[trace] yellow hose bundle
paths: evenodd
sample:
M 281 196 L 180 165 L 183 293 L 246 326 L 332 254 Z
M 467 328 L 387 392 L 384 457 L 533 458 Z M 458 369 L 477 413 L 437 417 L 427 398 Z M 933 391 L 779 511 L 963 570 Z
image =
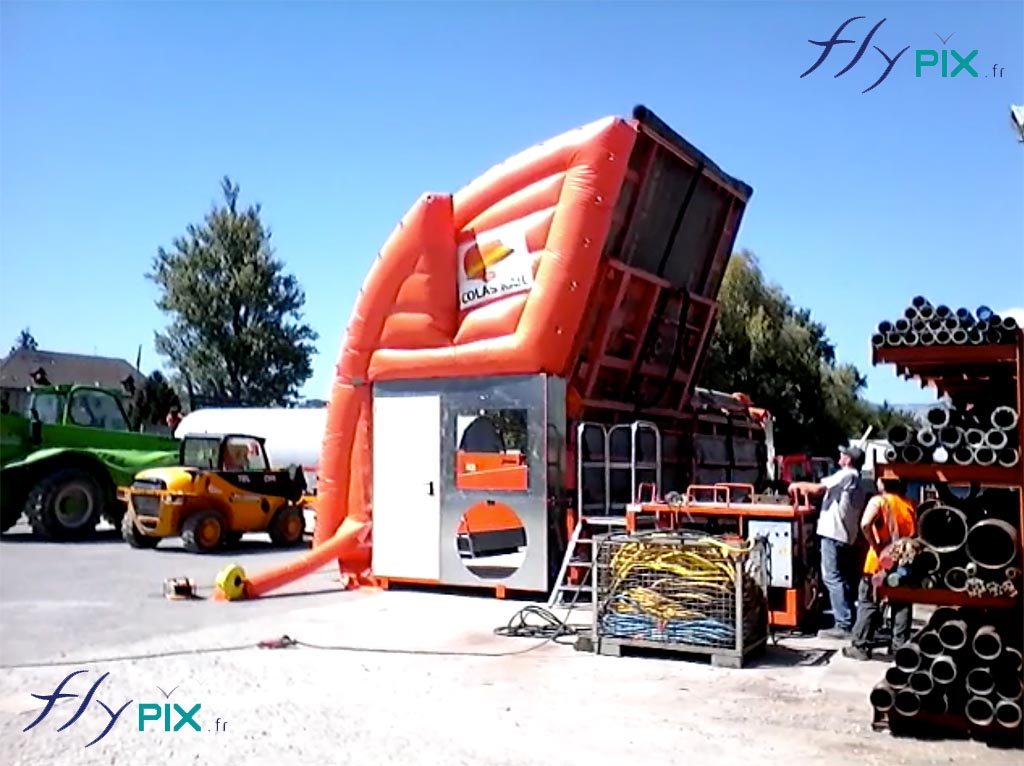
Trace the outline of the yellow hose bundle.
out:
M 732 559 L 752 549 L 752 544 L 732 545 L 710 537 L 693 539 L 683 546 L 673 539 L 672 544 L 659 543 L 656 537 L 650 541 L 633 541 L 620 544 L 610 562 L 611 578 L 610 591 L 624 596 L 611 606 L 614 611 L 626 613 L 641 611 L 665 619 L 697 619 L 703 614 L 697 607 L 719 601 L 733 590 L 737 570 Z M 631 577 L 644 576 L 644 580 L 651 580 L 653 574 L 656 578 L 647 585 L 621 589 L 622 584 Z
M 612 554 L 598 565 L 599 590 L 603 593 L 599 607 L 599 620 L 604 635 L 672 642 L 680 644 L 730 646 L 734 645 L 737 626 L 737 578 L 743 578 L 743 621 L 745 634 L 755 635 L 765 608 L 764 597 L 750 575 L 744 571 L 745 560 L 755 547 L 755 542 L 732 544 L 719 539 L 694 535 L 666 535 L 650 534 L 615 536 L 601 545 Z

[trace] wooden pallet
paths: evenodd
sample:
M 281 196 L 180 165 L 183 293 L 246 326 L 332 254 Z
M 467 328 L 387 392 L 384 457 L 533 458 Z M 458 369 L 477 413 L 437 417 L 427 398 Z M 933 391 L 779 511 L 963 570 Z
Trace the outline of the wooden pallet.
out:
M 762 637 L 740 651 L 723 647 L 710 647 L 636 639 L 628 639 L 613 637 L 600 637 L 595 641 L 591 641 L 590 645 L 596 653 L 607 656 L 667 656 L 676 659 L 694 660 L 698 658 L 710 657 L 711 664 L 716 667 L 731 668 L 742 668 L 750 658 L 763 653 L 767 643 L 767 637 Z

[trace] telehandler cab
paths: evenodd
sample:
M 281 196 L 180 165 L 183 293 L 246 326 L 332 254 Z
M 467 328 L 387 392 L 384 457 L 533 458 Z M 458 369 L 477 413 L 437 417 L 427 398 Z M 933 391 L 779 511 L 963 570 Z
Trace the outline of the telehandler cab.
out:
M 179 465 L 145 470 L 137 474 L 131 487 L 120 487 L 118 494 L 128 507 L 122 523 L 122 537 L 134 548 L 155 548 L 161 539 L 180 535 L 186 550 L 198 553 L 212 552 L 224 546 L 236 544 L 246 532 L 268 532 L 273 544 L 284 547 L 301 543 L 306 528 L 302 499 L 307 487 L 300 467 L 278 470 L 271 470 L 262 438 L 243 434 L 197 434 L 185 436 L 181 443 Z

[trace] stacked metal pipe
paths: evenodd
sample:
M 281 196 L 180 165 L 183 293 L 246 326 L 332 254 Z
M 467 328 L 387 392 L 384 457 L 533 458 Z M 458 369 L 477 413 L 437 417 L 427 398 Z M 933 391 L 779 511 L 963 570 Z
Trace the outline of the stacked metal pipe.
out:
M 1008 619 L 986 613 L 942 606 L 934 612 L 926 625 L 913 636 L 911 641 L 896 650 L 893 663 L 870 693 L 870 702 L 877 712 L 906 719 L 926 719 L 930 714 L 963 716 L 972 728 L 1001 730 L 1005 733 L 1021 730 L 1024 690 L 1020 630 Z
M 916 536 L 898 541 L 880 557 L 881 582 L 891 587 L 915 587 L 929 589 L 945 589 L 964 593 L 971 597 L 996 596 L 1016 597 L 1021 590 L 1020 538 L 1016 526 L 1004 518 L 990 514 L 981 501 L 963 501 L 960 508 L 949 502 L 931 500 L 923 503 L 918 507 Z
M 890 446 L 886 454 L 886 462 L 921 463 L 953 463 L 962 465 L 1014 467 L 1021 459 L 1018 432 L 1019 413 L 1012 407 L 1005 405 L 998 406 L 936 407 L 928 411 L 925 425 L 917 427 L 899 425 L 889 429 L 887 436 Z
M 952 309 L 944 305 L 932 305 L 924 296 L 916 296 L 898 320 L 881 322 L 871 340 L 875 347 L 973 345 L 997 344 L 1011 342 L 1018 327 L 1017 322 L 1011 317 L 1001 317 L 986 306 L 980 306 L 974 313 L 965 308 Z

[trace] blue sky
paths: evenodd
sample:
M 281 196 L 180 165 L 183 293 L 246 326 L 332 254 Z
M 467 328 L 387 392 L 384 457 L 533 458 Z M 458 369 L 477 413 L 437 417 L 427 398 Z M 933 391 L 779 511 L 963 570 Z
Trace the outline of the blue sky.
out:
M 624 114 L 642 102 L 755 191 L 736 245 L 756 251 L 767 274 L 827 326 L 841 358 L 867 371 L 874 400 L 928 401 L 932 394 L 897 379 L 890 367 L 870 368 L 869 337 L 878 320 L 897 315 L 915 293 L 965 307 L 1024 308 L 1024 149 L 1010 131 L 1009 104 L 1024 103 L 1024 5 L 1018 2 L 622 3 L 18 3 L 0 3 L 0 342 L 7 344 L 28 324 L 43 348 L 133 358 L 141 342 L 145 371 L 159 365 L 151 336 L 165 321 L 155 306 L 156 288 L 143 277 L 156 250 L 206 213 L 225 173 L 241 184 L 243 200 L 261 202 L 279 254 L 307 291 L 307 316 L 322 337 L 306 396 L 324 396 L 354 298 L 373 257 L 397 221 L 423 191 L 453 191 L 519 150 L 604 115 Z M 972 62 L 980 77 L 914 76 L 914 49 L 942 49 L 937 32 Z M 836 79 L 872 26 L 885 17 L 872 42 L 891 56 L 910 45 L 885 82 L 865 95 L 885 63 L 870 45 L 858 65 Z M 800 80 L 822 51 L 807 40 L 825 40 L 846 18 L 859 15 L 843 34 L 857 43 L 838 47 L 816 71 Z

